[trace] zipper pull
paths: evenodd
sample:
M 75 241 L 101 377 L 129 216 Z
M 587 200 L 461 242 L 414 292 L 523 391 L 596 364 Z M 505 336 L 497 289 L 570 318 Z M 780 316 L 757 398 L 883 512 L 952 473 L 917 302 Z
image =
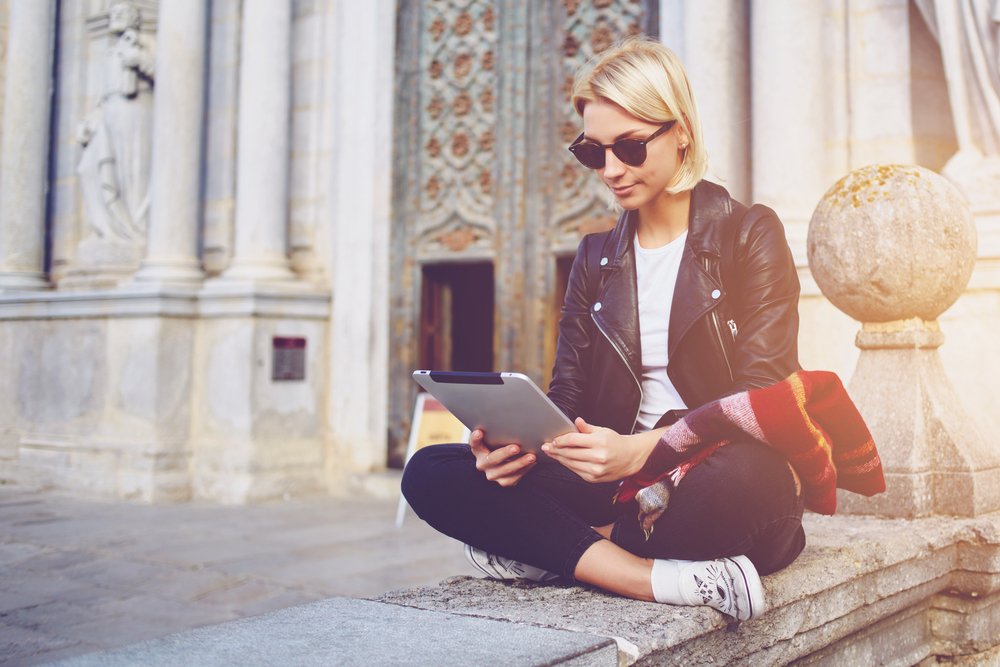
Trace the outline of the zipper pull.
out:
M 738 329 L 736 323 L 732 318 L 727 321 L 734 343 L 737 338 Z

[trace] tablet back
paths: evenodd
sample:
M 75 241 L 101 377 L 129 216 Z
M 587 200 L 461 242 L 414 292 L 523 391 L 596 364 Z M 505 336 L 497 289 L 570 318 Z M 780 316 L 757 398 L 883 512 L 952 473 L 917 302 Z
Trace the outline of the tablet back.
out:
M 573 424 L 526 375 L 518 373 L 463 373 L 418 370 L 413 373 L 413 378 L 471 430 L 483 429 L 487 446 L 494 448 L 509 444 L 519 444 L 523 451 L 541 452 L 541 445 L 559 435 L 577 430 Z

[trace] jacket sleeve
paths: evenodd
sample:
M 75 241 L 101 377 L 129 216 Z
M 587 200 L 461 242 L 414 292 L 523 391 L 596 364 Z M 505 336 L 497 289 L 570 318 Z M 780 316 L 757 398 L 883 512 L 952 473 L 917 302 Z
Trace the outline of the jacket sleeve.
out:
M 589 281 L 587 259 L 591 243 L 600 242 L 603 235 L 587 235 L 580 243 L 571 269 L 558 329 L 559 333 L 552 377 L 548 393 L 549 398 L 572 420 L 579 416 L 588 419 L 588 384 L 591 373 L 595 328 L 590 312 L 591 303 L 588 293 Z
M 733 364 L 734 393 L 769 386 L 780 381 L 800 369 L 797 352 L 799 283 L 794 261 L 786 240 L 783 227 L 776 214 L 768 207 L 754 206 L 747 215 L 736 239 L 735 253 L 743 288 L 736 313 L 738 327 Z

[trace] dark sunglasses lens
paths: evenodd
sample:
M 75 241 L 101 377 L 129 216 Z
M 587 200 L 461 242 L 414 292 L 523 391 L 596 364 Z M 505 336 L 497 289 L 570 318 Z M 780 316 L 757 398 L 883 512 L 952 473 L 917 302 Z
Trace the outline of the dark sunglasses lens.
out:
M 644 143 L 640 141 L 629 139 L 625 139 L 619 141 L 614 144 L 612 150 L 617 157 L 625 164 L 631 166 L 639 166 L 645 161 L 646 155 L 646 148 Z
M 604 167 L 605 161 L 605 152 L 603 148 L 587 143 L 582 143 L 575 146 L 571 149 L 578 161 L 586 167 L 592 169 L 599 169 Z

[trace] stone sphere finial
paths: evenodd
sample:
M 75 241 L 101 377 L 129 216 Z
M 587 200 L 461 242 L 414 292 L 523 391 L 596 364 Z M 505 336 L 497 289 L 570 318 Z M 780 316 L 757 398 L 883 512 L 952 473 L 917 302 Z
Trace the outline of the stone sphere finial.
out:
M 925 168 L 909 165 L 873 165 L 851 172 L 826 192 L 813 214 L 808 230 L 808 261 L 813 276 L 824 295 L 838 308 L 860 322 L 875 323 L 918 318 L 933 321 L 959 298 L 971 277 L 977 254 L 977 233 L 971 209 L 955 187 L 943 177 Z

